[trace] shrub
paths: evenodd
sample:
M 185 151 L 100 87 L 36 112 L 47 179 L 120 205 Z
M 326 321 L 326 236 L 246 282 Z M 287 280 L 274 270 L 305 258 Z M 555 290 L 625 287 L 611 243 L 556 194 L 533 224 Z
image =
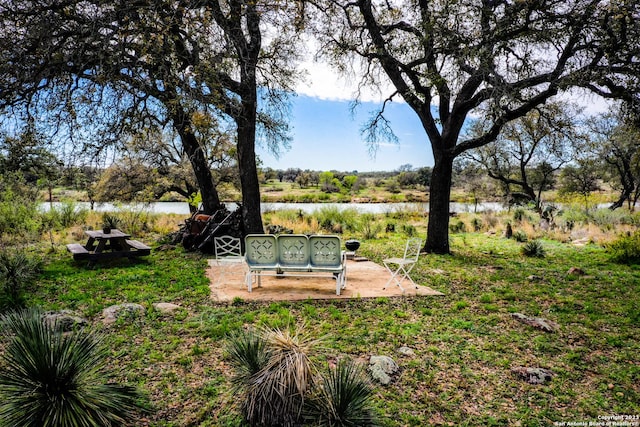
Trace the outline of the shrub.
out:
M 493 211 L 488 211 L 483 214 L 484 221 L 483 222 L 490 228 L 495 228 L 499 221 L 498 217 L 496 215 Z
M 64 201 L 56 208 L 52 208 L 50 212 L 61 226 L 65 228 L 85 222 L 89 213 L 87 209 L 79 208 L 76 203 L 69 201 Z
M 514 208 L 513 217 L 514 221 L 519 223 L 527 219 L 526 209 L 519 207 L 515 209 Z
M 457 221 L 450 223 L 449 228 L 452 233 L 463 233 L 467 231 L 466 224 L 462 221 Z
M 591 212 L 590 217 L 591 221 L 603 231 L 609 231 L 614 229 L 621 224 L 628 224 L 632 222 L 631 215 L 626 211 L 622 209 L 611 210 L 609 209 L 597 209 Z
M 519 230 L 515 232 L 514 232 L 512 236 L 517 242 L 522 242 L 520 243 L 526 242 L 528 241 L 528 237 L 526 233 L 523 231 Z
M 0 254 L 0 281 L 2 293 L 0 296 L 0 310 L 5 311 L 8 309 L 12 309 L 24 307 L 24 303 L 23 290 L 35 280 L 40 272 L 41 264 L 40 260 L 29 256 L 23 252 L 12 252 L 2 251 Z
M 122 223 L 122 220 L 117 216 L 113 214 L 106 212 L 102 215 L 102 228 L 116 229 L 120 227 Z
M 370 404 L 374 390 L 360 367 L 352 362 L 340 361 L 336 368 L 317 378 L 313 375 L 316 371 L 308 355 L 315 342 L 308 337 L 276 329 L 265 329 L 259 332 L 249 329 L 229 337 L 226 348 L 234 370 L 232 381 L 236 393 L 240 396 L 239 404 L 242 415 L 248 425 L 271 426 L 300 426 L 304 420 L 310 425 L 319 426 L 377 426 Z
M 402 229 L 403 233 L 407 235 L 408 237 L 412 237 L 416 235 L 417 231 L 416 232 L 416 227 L 410 224 L 403 224 Z
M 56 323 L 46 322 L 39 311 L 31 309 L 12 313 L 1 318 L 3 336 L 9 341 L 2 356 L 4 369 L 0 373 L 0 425 L 13 426 L 101 426 L 124 425 L 130 422 L 141 407 L 138 402 L 139 394 L 135 388 L 108 382 L 103 370 L 108 349 L 99 337 L 83 329 L 65 333 Z
M 311 361 L 307 355 L 312 342 L 308 339 L 297 334 L 293 335 L 285 331 L 275 330 L 265 330 L 260 335 L 252 331 L 240 333 L 230 339 L 227 347 L 235 372 L 233 381 L 241 397 L 240 407 L 242 415 L 249 425 L 265 425 L 292 426 L 299 425 L 304 397 L 313 383 L 313 371 Z
M 340 360 L 335 369 L 331 370 L 320 378 L 316 387 L 310 397 L 305 403 L 305 419 L 315 426 L 324 426 L 328 427 L 339 426 L 356 426 L 371 427 L 379 425 L 371 408 L 371 402 L 373 395 L 373 389 L 360 365 L 352 361 Z
M 358 227 L 358 211 L 355 209 L 340 209 L 336 207 L 323 207 L 323 208 L 316 210 L 313 214 L 321 228 L 334 233 L 335 228 L 338 227 L 344 231 L 356 230 Z
M 640 232 L 635 232 L 635 233 L 621 236 L 606 246 L 607 251 L 611 254 L 612 260 L 615 262 L 625 264 L 635 264 L 640 262 Z
M 546 256 L 546 252 L 543 245 L 541 241 L 537 240 L 527 242 L 522 248 L 523 255 L 531 257 L 537 257 L 541 258 Z
M 372 214 L 362 214 L 360 217 L 359 230 L 362 234 L 363 239 L 375 239 L 382 228 L 381 224 L 377 223 L 375 216 Z
M 472 220 L 472 225 L 474 232 L 478 232 L 482 230 L 483 225 L 483 221 L 479 218 L 478 217 L 474 217 Z

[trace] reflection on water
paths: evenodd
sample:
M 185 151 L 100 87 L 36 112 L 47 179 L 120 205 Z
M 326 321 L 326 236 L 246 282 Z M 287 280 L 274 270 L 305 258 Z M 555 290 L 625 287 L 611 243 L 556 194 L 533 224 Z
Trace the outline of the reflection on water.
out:
M 375 214 L 390 213 L 401 211 L 415 211 L 424 212 L 428 211 L 429 203 L 262 203 L 261 208 L 262 212 L 290 209 L 291 210 L 299 210 L 306 213 L 312 213 L 318 210 L 328 208 L 335 208 L 341 210 L 354 209 L 361 213 L 371 213 Z M 146 204 L 95 203 L 94 210 L 99 212 L 124 210 L 143 211 L 152 213 L 190 215 L 188 203 L 182 202 L 155 202 Z M 467 212 L 500 211 L 506 209 L 502 203 L 494 202 L 486 202 L 477 204 L 457 203 L 450 203 L 450 212 Z M 90 202 L 75 202 L 75 205 L 82 209 L 90 209 Z M 237 209 L 237 203 L 226 203 L 227 207 L 231 210 Z M 47 211 L 50 207 L 50 203 L 41 203 L 42 210 Z M 53 202 L 54 208 L 60 207 L 61 202 Z

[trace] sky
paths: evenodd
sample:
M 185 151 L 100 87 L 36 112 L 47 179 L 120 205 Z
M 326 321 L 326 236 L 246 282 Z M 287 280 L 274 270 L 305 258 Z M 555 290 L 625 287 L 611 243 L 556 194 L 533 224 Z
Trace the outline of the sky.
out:
M 416 115 L 405 103 L 395 102 L 386 107 L 393 131 L 398 139 L 397 143 L 380 141 L 375 152 L 371 151 L 360 131 L 371 114 L 379 104 L 372 102 L 364 102 L 357 107 L 355 114 L 351 113 L 351 102 L 347 100 L 324 99 L 307 95 L 299 95 L 293 99 L 291 123 L 293 140 L 288 151 L 284 151 L 277 157 L 260 146 L 257 151 L 263 167 L 270 167 L 274 169 L 300 168 L 321 171 L 335 170 L 348 172 L 393 171 L 403 165 L 410 164 L 415 168 L 434 165 L 429 143 Z
M 290 122 L 292 139 L 290 150 L 284 150 L 276 157 L 264 147 L 257 146 L 257 153 L 264 167 L 276 169 L 299 168 L 320 171 L 334 170 L 347 172 L 396 171 L 401 166 L 409 164 L 416 168 L 433 165 L 433 157 L 428 139 L 415 113 L 400 98 L 386 106 L 391 127 L 398 139 L 397 143 L 378 142 L 376 152 L 371 152 L 360 130 L 383 98 L 381 94 L 373 92 L 364 93 L 354 115 L 351 110 L 355 85 L 338 76 L 325 64 L 307 62 L 304 67 L 307 71 L 307 78 L 296 87 L 297 97 L 293 97 Z M 588 115 L 608 110 L 608 105 L 594 96 L 572 93 L 565 97 L 585 106 Z M 387 89 L 387 94 L 394 91 Z

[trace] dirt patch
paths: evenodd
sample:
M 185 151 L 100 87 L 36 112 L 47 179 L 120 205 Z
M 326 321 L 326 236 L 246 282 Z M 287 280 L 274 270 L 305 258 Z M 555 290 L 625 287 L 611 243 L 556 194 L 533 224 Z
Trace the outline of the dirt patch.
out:
M 320 277 L 308 277 L 292 276 L 276 277 L 270 276 L 262 277 L 260 287 L 254 284 L 251 294 L 247 289 L 245 282 L 246 265 L 238 263 L 230 263 L 219 267 L 215 260 L 210 260 L 207 272 L 213 299 L 221 302 L 230 301 L 237 297 L 247 300 L 265 300 L 269 301 L 284 300 L 364 298 L 404 296 L 426 296 L 443 294 L 428 287 L 419 285 L 417 290 L 405 280 L 402 285 L 405 289 L 404 293 L 398 286 L 392 283 L 383 290 L 391 274 L 382 266 L 370 261 L 347 261 L 347 281 L 346 288 L 341 291 L 341 295 L 336 295 L 336 282 L 330 274 Z

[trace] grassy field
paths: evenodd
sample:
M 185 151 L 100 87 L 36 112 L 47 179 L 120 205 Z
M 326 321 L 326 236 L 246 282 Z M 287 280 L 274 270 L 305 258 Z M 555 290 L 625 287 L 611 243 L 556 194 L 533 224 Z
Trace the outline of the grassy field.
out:
M 230 363 L 223 350 L 227 334 L 255 326 L 297 328 L 322 341 L 311 356 L 322 366 L 346 357 L 367 363 L 369 355 L 391 355 L 401 367 L 390 386 L 376 385 L 374 406 L 384 426 L 545 426 L 582 422 L 601 422 L 601 417 L 615 415 L 640 416 L 640 270 L 637 265 L 617 265 L 599 242 L 616 233 L 583 225 L 590 238 L 580 246 L 568 242 L 568 236 L 542 232 L 530 223 L 518 226 L 531 238 L 539 238 L 547 256 L 539 258 L 522 255 L 523 243 L 501 237 L 506 218 L 483 219 L 480 231 L 451 234 L 452 255 L 422 255 L 412 275 L 417 282 L 446 294 L 438 297 L 360 299 L 337 301 L 278 302 L 217 304 L 210 299 L 205 256 L 155 244 L 151 257 L 140 262 L 114 261 L 90 269 L 73 261 L 62 245 L 74 234 L 60 235 L 53 246 L 43 244 L 33 251 L 44 260 L 44 271 L 35 285 L 26 291 L 28 305 L 39 305 L 48 310 L 72 309 L 90 320 L 95 328 L 105 331 L 111 351 L 109 366 L 118 381 L 136 385 L 146 394 L 151 412 L 138 423 L 144 426 L 240 426 L 236 397 L 230 390 Z M 367 219 L 379 226 L 365 237 L 362 227 L 343 225 L 343 236 L 363 238 L 360 254 L 378 262 L 385 257 L 399 254 L 408 234 L 424 236 L 424 219 L 413 212 Z M 125 302 L 141 303 L 148 309 L 144 317 L 104 326 L 100 321 L 101 310 L 110 305 Z M 510 371 L 521 366 L 546 368 L 554 374 L 550 383 L 531 386 Z M 510 314 L 516 312 L 545 318 L 560 324 L 558 332 L 549 334 L 515 321 Z M 162 315 L 151 307 L 156 302 L 172 302 L 183 308 L 173 315 Z M 466 225 L 458 230 L 472 230 L 479 222 L 472 215 L 454 219 Z M 405 344 L 415 351 L 413 356 L 401 356 L 396 350 Z M 321 226 L 323 219 L 301 220 L 302 227 Z M 585 274 L 568 274 L 571 267 L 579 267 Z M 275 213 L 267 221 L 278 222 Z M 151 243 L 151 234 L 143 240 Z

